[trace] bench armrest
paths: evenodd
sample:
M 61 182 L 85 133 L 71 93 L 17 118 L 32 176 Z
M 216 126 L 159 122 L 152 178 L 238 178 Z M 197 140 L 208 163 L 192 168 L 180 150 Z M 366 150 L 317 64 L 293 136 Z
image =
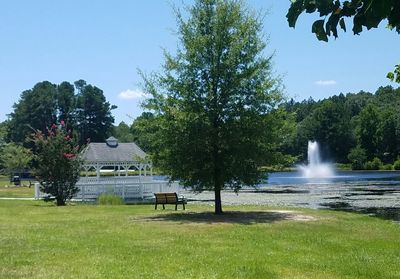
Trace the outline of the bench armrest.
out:
M 179 195 L 178 197 L 178 201 L 187 201 L 187 200 L 183 195 Z

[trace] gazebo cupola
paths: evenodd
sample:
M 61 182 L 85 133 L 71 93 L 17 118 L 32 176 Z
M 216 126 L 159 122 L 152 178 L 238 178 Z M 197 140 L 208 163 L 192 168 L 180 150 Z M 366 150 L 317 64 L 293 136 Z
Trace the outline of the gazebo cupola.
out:
M 135 142 L 127 143 L 119 143 L 115 137 L 109 137 L 106 142 L 100 143 L 90 143 L 81 154 L 84 161 L 83 167 L 87 174 L 89 170 L 95 170 L 98 178 L 101 176 L 101 170 L 105 168 L 112 169 L 115 176 L 116 172 L 120 176 L 122 170 L 127 177 L 130 170 L 138 170 L 140 175 L 144 174 L 146 176 L 149 170 L 151 176 L 152 174 L 152 164 L 150 160 L 149 161 L 147 155 Z
M 118 139 L 117 139 L 114 137 L 110 137 L 106 140 L 106 144 L 110 147 L 112 148 L 113 147 L 117 147 L 118 145 Z

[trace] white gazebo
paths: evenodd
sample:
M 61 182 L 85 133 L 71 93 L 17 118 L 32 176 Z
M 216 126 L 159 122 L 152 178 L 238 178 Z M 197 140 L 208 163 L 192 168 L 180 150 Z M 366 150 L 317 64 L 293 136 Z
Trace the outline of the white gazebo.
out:
M 107 193 L 121 196 L 125 200 L 140 200 L 152 198 L 155 192 L 179 192 L 179 187 L 178 183 L 171 183 L 165 180 L 155 180 L 153 176 L 152 163 L 145 152 L 136 143 L 119 143 L 116 138 L 111 137 L 102 143 L 90 143 L 83 151 L 81 155 L 84 162 L 82 167 L 85 175 L 79 179 L 76 185 L 80 190 L 73 198 L 81 200 L 95 200 L 100 194 Z M 43 194 L 39 190 L 38 184 L 35 191 L 35 198 L 41 198 Z M 93 170 L 97 176 L 88 176 Z
M 102 169 L 106 174 L 105 170 L 111 171 L 116 176 L 121 176 L 121 171 L 126 177 L 129 176 L 129 171 L 135 170 L 139 172 L 139 177 L 148 175 L 152 176 L 152 164 L 147 155 L 142 149 L 133 142 L 131 143 L 119 143 L 117 139 L 113 137 L 109 137 L 105 143 L 90 143 L 81 154 L 84 161 L 83 169 L 84 169 L 87 177 L 89 172 L 93 170 L 96 171 L 96 178 L 100 181 L 102 173 Z

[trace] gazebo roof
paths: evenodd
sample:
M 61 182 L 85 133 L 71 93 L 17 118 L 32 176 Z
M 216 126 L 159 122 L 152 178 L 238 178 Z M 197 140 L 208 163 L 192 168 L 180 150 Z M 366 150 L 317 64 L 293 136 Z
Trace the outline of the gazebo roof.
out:
M 137 158 L 144 159 L 147 155 L 141 148 L 134 143 L 118 143 L 117 139 L 113 137 L 109 137 L 104 143 L 90 143 L 85 149 L 82 154 L 83 161 L 90 162 L 128 162 L 137 161 Z

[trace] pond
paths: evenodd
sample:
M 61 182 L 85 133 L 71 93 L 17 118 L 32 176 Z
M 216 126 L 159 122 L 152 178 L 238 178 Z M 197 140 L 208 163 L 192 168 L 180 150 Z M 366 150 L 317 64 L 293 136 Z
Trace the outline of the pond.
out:
M 334 175 L 330 177 L 324 178 L 317 178 L 309 179 L 302 177 L 299 172 L 277 172 L 268 174 L 267 184 L 272 185 L 304 184 L 324 184 L 322 183 L 331 184 L 351 183 L 356 182 L 383 182 L 400 183 L 400 171 L 336 171 Z
M 268 179 L 265 184 L 260 185 L 259 192 L 271 194 L 282 195 L 285 204 L 289 205 L 316 208 L 325 208 L 337 210 L 352 211 L 368 214 L 400 222 L 400 171 L 337 171 L 333 176 L 322 179 L 305 179 L 297 172 L 278 172 L 269 174 Z
M 395 221 L 400 223 L 400 171 L 336 171 L 333 176 L 323 179 L 319 178 L 309 179 L 303 178 L 299 172 L 280 172 L 270 173 L 267 180 L 256 188 L 245 188 L 240 191 L 238 195 L 232 191 L 226 190 L 222 192 L 222 203 L 228 205 L 237 205 L 250 204 L 265 205 L 288 206 L 348 211 L 357 212 Z M 191 202 L 196 203 L 204 203 L 212 205 L 214 202 L 214 193 L 207 191 L 200 193 L 194 193 L 188 190 L 181 189 L 181 193 Z M 167 179 L 160 176 L 159 179 Z

